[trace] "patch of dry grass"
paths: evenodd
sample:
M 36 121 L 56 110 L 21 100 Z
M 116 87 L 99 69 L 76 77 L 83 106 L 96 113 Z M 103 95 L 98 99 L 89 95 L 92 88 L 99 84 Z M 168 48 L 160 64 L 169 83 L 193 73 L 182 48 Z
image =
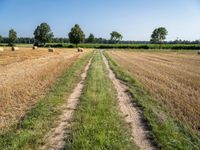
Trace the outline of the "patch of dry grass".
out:
M 182 122 L 194 131 L 199 134 L 200 124 L 200 62 L 200 58 L 197 54 L 184 52 L 165 52 L 167 53 L 159 52 L 139 52 L 113 51 L 109 51 L 108 54 L 122 67 L 126 69 L 129 73 L 134 75 L 150 92 L 163 106 L 167 108 L 171 115 Z
M 76 50 L 69 49 L 65 49 L 61 50 L 57 49 L 55 53 L 48 53 L 48 51 L 43 49 L 38 51 L 34 51 L 29 49 L 23 49 L 18 51 L 14 52 L 7 51 L 0 56 L 0 60 L 3 60 L 3 65 L 0 65 L 0 131 L 4 131 L 17 121 L 24 116 L 24 115 L 34 104 L 38 102 L 38 100 L 44 96 L 51 86 L 60 75 L 68 68 L 79 58 L 85 55 L 88 51 L 84 53 L 77 53 Z

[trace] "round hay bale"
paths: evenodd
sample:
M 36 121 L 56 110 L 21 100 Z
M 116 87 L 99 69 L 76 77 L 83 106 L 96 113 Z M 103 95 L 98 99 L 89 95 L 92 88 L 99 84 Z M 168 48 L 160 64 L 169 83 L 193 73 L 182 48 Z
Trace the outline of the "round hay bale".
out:
M 49 47 L 48 52 L 54 52 L 56 50 L 54 48 L 50 48 Z
M 35 50 L 39 48 L 37 46 L 33 46 L 32 49 Z
M 200 55 L 200 50 L 198 50 L 197 54 Z
M 82 48 L 78 47 L 78 52 L 83 52 L 85 50 Z
M 3 52 L 4 50 L 4 48 L 2 47 L 0 47 L 0 52 Z
M 20 49 L 17 47 L 12 47 L 12 49 L 10 50 L 15 51 Z

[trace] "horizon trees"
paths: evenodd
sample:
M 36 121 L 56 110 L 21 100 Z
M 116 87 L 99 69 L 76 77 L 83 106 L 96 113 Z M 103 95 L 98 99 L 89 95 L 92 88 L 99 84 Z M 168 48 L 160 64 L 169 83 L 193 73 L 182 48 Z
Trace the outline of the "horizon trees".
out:
M 12 30 L 9 30 L 9 37 L 8 35 L 9 46 L 14 46 L 15 41 L 16 43 L 17 37 L 17 33 L 14 29 L 10 29 Z
M 84 33 L 78 24 L 75 24 L 75 26 L 71 28 L 71 30 L 68 35 L 69 37 L 70 44 L 71 43 L 76 44 L 76 48 L 78 44 L 84 41 L 85 37 L 85 34 Z
M 110 32 L 111 39 L 110 37 L 111 41 L 113 41 L 115 43 L 117 43 L 122 40 L 123 36 L 118 32 L 114 31 L 111 33 Z
M 156 28 L 153 32 L 151 36 L 151 38 L 150 42 L 154 44 L 160 44 L 165 40 L 167 35 L 168 35 L 168 32 L 166 28 L 164 27 L 158 27 L 160 28 Z
M 51 30 L 50 26 L 46 23 L 42 23 L 38 26 L 37 27 L 34 32 L 34 36 L 35 40 L 34 45 L 41 45 L 39 44 L 45 45 L 46 43 L 51 41 L 51 40 L 54 36 L 52 31 Z
M 87 43 L 94 43 L 95 41 L 95 37 L 91 32 L 90 34 L 86 40 Z
M 0 44 L 2 42 L 3 38 L 0 34 Z

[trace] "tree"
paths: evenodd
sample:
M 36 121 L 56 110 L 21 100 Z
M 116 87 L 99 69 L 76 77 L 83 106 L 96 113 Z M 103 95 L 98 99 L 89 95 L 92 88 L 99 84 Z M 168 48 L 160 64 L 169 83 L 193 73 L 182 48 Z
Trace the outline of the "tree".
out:
M 165 29 L 167 28 L 161 27 L 157 28 L 153 31 L 153 32 L 151 36 L 151 38 L 150 42 L 153 43 L 160 43 L 160 44 L 165 40 L 168 33 L 169 32 Z
M 0 44 L 3 40 L 3 38 L 0 34 Z
M 114 30 L 111 34 L 110 32 L 111 37 L 111 41 L 115 42 L 116 43 L 120 41 L 121 39 L 122 41 L 123 36 L 119 33 L 115 31 Z
M 50 26 L 46 23 L 42 23 L 38 26 L 37 27 L 34 32 L 35 43 L 33 44 L 37 45 L 41 45 L 40 44 L 44 45 L 48 42 L 50 42 L 54 35 L 53 36 L 53 32 L 51 32 L 51 30 Z
M 76 44 L 76 46 L 80 43 L 84 41 L 85 37 L 85 34 L 84 33 L 78 24 L 74 24 L 76 25 L 72 28 L 71 29 L 71 30 L 68 35 L 69 37 L 70 43 Z
M 95 38 L 93 34 L 90 34 L 88 38 L 87 39 L 87 43 L 94 43 L 95 42 Z
M 12 28 L 9 32 L 9 46 L 14 46 L 15 41 L 16 43 L 17 37 L 17 32 L 13 29 Z

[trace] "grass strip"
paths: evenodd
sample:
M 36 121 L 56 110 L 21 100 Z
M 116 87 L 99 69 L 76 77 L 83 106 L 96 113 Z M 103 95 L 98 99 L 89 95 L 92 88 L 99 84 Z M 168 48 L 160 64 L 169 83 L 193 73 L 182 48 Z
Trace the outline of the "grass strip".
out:
M 68 140 L 65 149 L 75 150 L 79 149 L 84 150 L 88 150 L 93 149 L 97 150 L 110 149 L 127 149 L 125 150 L 133 149 L 137 149 L 132 142 L 130 133 L 128 133 L 128 126 L 124 122 L 120 113 L 119 114 L 119 109 L 117 103 L 117 97 L 116 92 L 110 80 L 107 75 L 107 71 L 103 62 L 102 57 L 99 51 L 96 51 L 96 53 L 86 79 L 84 88 L 82 96 L 81 96 L 79 105 L 76 112 L 75 111 L 75 116 L 74 121 L 71 128 L 71 133 Z
M 0 135 L 0 147 L 4 149 L 38 149 L 38 147 L 42 144 L 44 135 L 53 127 L 56 125 L 56 121 L 58 116 L 61 112 L 61 110 L 59 110 L 59 106 L 60 106 L 66 101 L 64 97 L 67 97 L 72 91 L 75 86 L 80 80 L 80 75 L 84 68 L 88 62 L 92 55 L 92 53 L 90 53 L 85 56 L 79 59 L 69 68 L 66 71 L 58 80 L 50 90 L 48 94 L 35 105 L 25 116 L 22 120 L 20 120 L 18 124 L 13 126 L 9 131 Z
M 157 144 L 159 148 L 168 150 L 171 149 L 192 150 L 199 150 L 200 148 L 200 139 L 188 129 L 179 122 L 172 118 L 170 115 L 150 94 L 138 81 L 136 81 L 133 75 L 131 75 L 122 68 L 105 52 L 106 53 L 104 53 L 108 60 L 109 64 L 111 68 L 114 72 L 117 78 L 121 80 L 129 87 L 128 91 L 131 95 L 132 97 L 137 103 L 143 111 L 144 116 L 149 125 L 152 136 Z

